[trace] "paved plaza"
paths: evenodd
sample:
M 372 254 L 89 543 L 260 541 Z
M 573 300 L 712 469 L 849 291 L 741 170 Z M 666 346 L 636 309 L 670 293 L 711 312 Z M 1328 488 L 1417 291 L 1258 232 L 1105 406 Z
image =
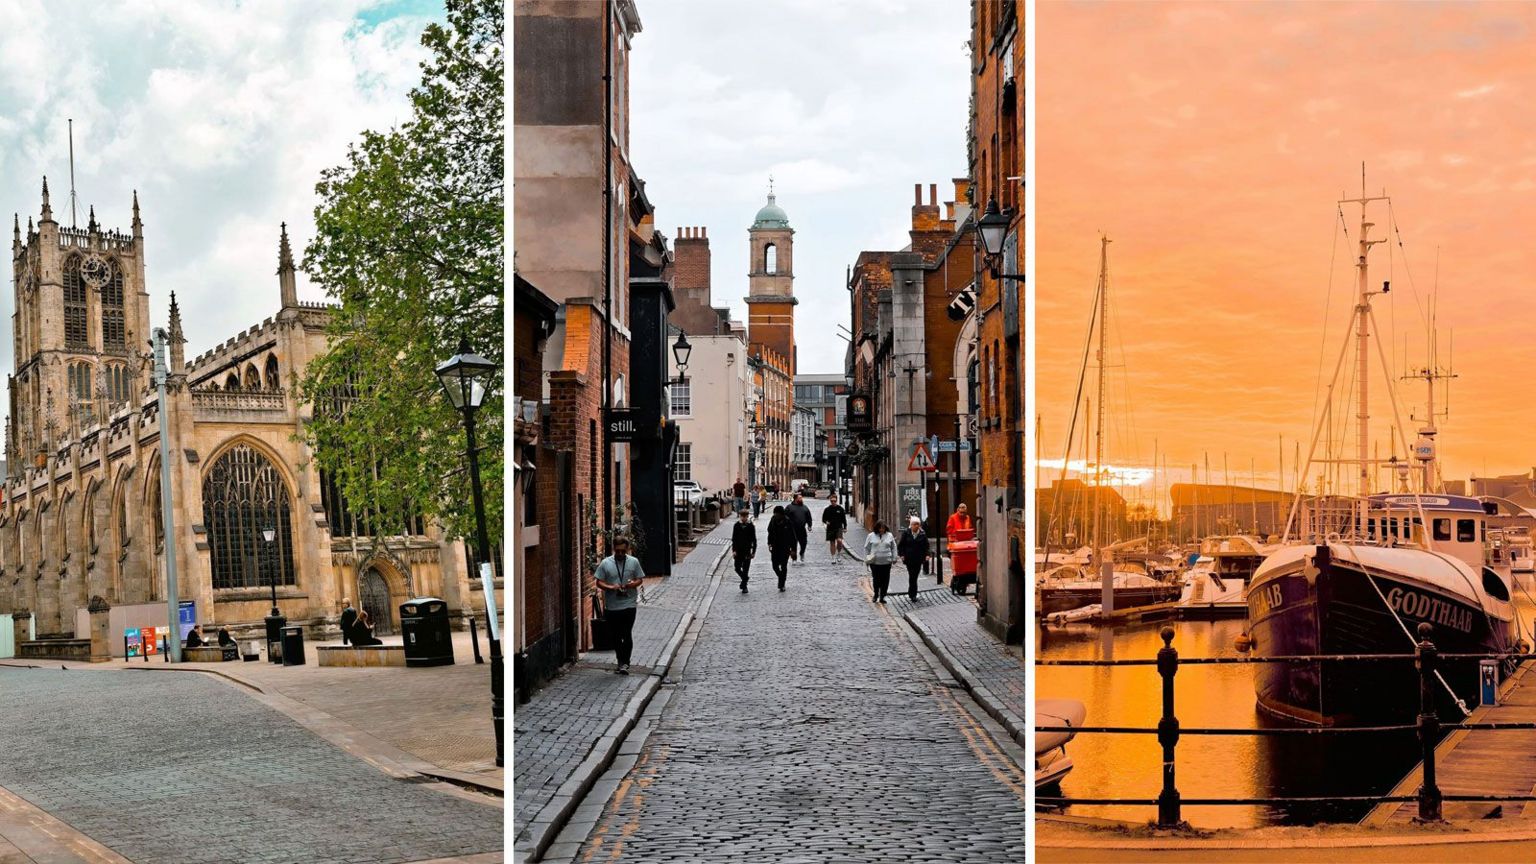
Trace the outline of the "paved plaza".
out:
M 393 776 L 332 743 L 241 687 L 201 674 L 153 674 L 52 665 L 35 668 L 0 667 L 0 787 L 121 858 L 63 852 L 64 839 L 47 855 L 15 858 L 19 861 L 125 860 L 135 862 L 246 862 L 250 864 L 371 862 L 389 864 L 495 853 L 503 847 L 501 799 L 424 780 L 421 775 Z
M 861 564 L 829 557 L 824 544 L 812 542 L 807 565 L 791 565 L 787 592 L 778 592 L 768 563 L 765 519 L 758 521 L 760 551 L 746 595 L 729 572 L 724 575 L 680 670 L 675 667 L 657 702 L 664 704 L 644 745 L 634 749 L 634 766 L 603 799 L 581 805 L 595 818 L 588 835 L 574 842 L 569 829 L 549 851 L 549 860 L 604 861 L 743 861 L 818 862 L 1025 861 L 1026 779 L 1017 747 L 1006 751 L 980 726 L 957 693 L 920 653 L 925 650 L 902 619 L 870 603 Z

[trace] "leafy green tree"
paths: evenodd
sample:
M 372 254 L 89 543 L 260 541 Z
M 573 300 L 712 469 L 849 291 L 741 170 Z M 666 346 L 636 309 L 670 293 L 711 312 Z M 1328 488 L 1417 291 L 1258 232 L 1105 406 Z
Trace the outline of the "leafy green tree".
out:
M 328 325 L 329 351 L 311 362 L 299 381 L 302 397 L 314 413 L 304 432 L 321 467 L 336 479 L 352 510 L 367 513 L 376 534 L 401 534 L 412 511 L 437 518 L 453 536 L 473 536 L 474 526 L 462 418 L 445 402 L 433 367 L 456 353 L 461 335 L 476 352 L 503 368 L 504 183 L 503 8 L 501 0 L 447 0 L 446 24 L 427 27 L 421 41 L 431 54 L 422 64 L 423 80 L 410 94 L 412 114 L 402 126 L 382 132 L 368 130 L 349 149 L 346 164 L 327 170 L 317 185 L 316 236 L 306 249 L 304 269 L 338 303 Z M 488 527 L 493 544 L 500 541 L 502 520 L 503 430 L 502 388 L 496 385 L 476 416 Z

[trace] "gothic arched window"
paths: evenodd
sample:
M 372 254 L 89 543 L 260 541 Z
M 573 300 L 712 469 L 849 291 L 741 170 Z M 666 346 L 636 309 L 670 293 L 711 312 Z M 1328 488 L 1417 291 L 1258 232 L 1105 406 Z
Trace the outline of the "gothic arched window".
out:
M 67 375 L 69 396 L 73 411 L 80 422 L 84 423 L 92 408 L 93 371 L 92 365 L 85 363 L 71 363 L 68 368 Z
M 128 402 L 130 397 L 130 380 L 127 367 L 121 364 L 114 363 L 105 367 L 104 373 L 107 397 L 112 407 L 117 407 Z
M 152 511 L 152 518 L 155 546 L 159 548 L 164 539 L 163 505 L 161 497 L 160 468 L 158 462 L 152 466 L 152 475 L 145 503 Z
M 86 286 L 81 274 L 82 258 L 78 255 L 71 255 L 65 262 L 63 273 L 65 333 L 66 348 L 72 350 L 88 350 L 87 325 Z
M 265 455 L 247 444 L 237 444 L 213 462 L 203 482 L 203 514 L 209 540 L 214 589 L 257 588 L 270 584 L 296 585 L 289 492 L 278 470 Z M 267 528 L 274 530 L 274 542 L 266 542 L 262 532 Z
M 239 391 L 241 388 L 241 383 L 239 375 L 235 372 L 231 372 L 226 379 L 224 387 L 225 391 Z
M 777 273 L 777 252 L 775 244 L 770 243 L 765 246 L 764 253 L 764 259 L 763 272 L 769 274 L 773 274 Z
M 265 381 L 267 389 L 272 390 L 276 390 L 281 389 L 281 379 L 278 362 L 275 355 L 269 354 L 266 360 L 265 367 Z
M 96 526 L 94 509 L 96 500 L 96 493 L 94 490 L 87 495 L 82 508 L 82 533 L 88 553 L 93 553 L 96 547 Z
M 124 311 L 124 279 L 122 271 L 116 259 L 111 259 L 110 264 L 110 276 L 107 282 L 102 288 L 102 341 L 104 349 L 125 349 Z
M 131 543 L 131 536 L 128 532 L 126 498 L 126 482 L 120 482 L 118 491 L 114 498 L 114 506 L 116 517 L 117 538 L 120 546 L 126 548 Z
M 254 364 L 250 363 L 245 367 L 243 389 L 259 391 L 262 389 L 262 382 L 258 372 Z

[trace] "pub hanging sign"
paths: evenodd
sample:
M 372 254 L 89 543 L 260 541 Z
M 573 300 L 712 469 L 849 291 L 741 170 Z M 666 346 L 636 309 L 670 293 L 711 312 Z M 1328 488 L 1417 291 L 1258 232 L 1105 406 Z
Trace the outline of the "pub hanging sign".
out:
M 870 399 L 866 394 L 853 394 L 848 398 L 847 417 L 847 428 L 853 432 L 866 432 L 872 430 L 872 421 Z
M 661 418 L 657 412 L 633 408 L 617 408 L 609 410 L 607 424 L 608 439 L 614 442 L 625 442 L 660 438 L 661 426 Z

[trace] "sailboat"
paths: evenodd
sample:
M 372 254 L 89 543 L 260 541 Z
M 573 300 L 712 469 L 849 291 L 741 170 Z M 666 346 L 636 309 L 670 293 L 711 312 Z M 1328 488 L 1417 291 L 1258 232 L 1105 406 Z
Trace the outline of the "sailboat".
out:
M 1108 300 L 1108 237 L 1101 237 L 1101 263 L 1089 340 L 1097 339 L 1097 403 L 1095 417 L 1095 462 L 1092 500 L 1091 553 L 1087 562 L 1053 567 L 1049 547 L 1043 559 L 1044 572 L 1037 578 L 1037 611 L 1041 616 L 1055 616 L 1098 605 L 1098 612 L 1149 605 L 1173 600 L 1179 595 L 1179 586 L 1150 575 L 1144 566 L 1116 559 L 1116 545 L 1145 546 L 1145 537 L 1123 544 L 1106 544 L 1108 529 L 1102 491 L 1107 488 L 1108 475 L 1104 467 L 1104 410 Z M 1069 427 L 1062 472 L 1064 478 L 1070 461 L 1073 430 Z M 1087 372 L 1086 347 L 1078 384 L 1080 392 Z M 1076 421 L 1075 398 L 1073 426 Z
M 1434 408 L 1413 449 L 1401 442 L 1419 469 L 1400 459 L 1370 459 L 1368 392 L 1373 297 L 1391 289 L 1386 282 L 1378 292 L 1369 286 L 1370 249 L 1385 240 L 1370 238 L 1369 204 L 1390 199 L 1365 194 L 1363 174 L 1361 197 L 1338 202 L 1361 206 L 1357 265 L 1358 299 L 1351 313 L 1358 393 L 1356 459 L 1326 461 L 1358 466 L 1357 496 L 1318 495 L 1303 505 L 1301 494 L 1295 497 L 1282 542 L 1255 571 L 1247 598 L 1252 650 L 1259 656 L 1374 654 L 1413 655 L 1423 624 L 1440 653 L 1503 653 L 1512 649 L 1514 612 L 1507 577 L 1484 564 L 1485 512 L 1477 499 L 1440 493 L 1435 460 Z M 1262 711 L 1289 721 L 1326 726 L 1406 722 L 1420 711 L 1420 686 L 1412 661 L 1318 661 L 1259 663 L 1255 681 L 1257 704 Z M 1441 715 L 1460 717 L 1477 693 L 1478 664 L 1464 661 L 1443 663 L 1434 692 Z M 1401 483 L 1417 485 L 1419 490 L 1384 494 L 1371 488 L 1374 467 L 1391 467 Z M 1326 418 L 1316 428 L 1303 477 L 1311 467 Z M 1346 340 L 1336 364 L 1330 398 L 1348 352 Z M 1398 398 L 1387 380 L 1395 415 Z

